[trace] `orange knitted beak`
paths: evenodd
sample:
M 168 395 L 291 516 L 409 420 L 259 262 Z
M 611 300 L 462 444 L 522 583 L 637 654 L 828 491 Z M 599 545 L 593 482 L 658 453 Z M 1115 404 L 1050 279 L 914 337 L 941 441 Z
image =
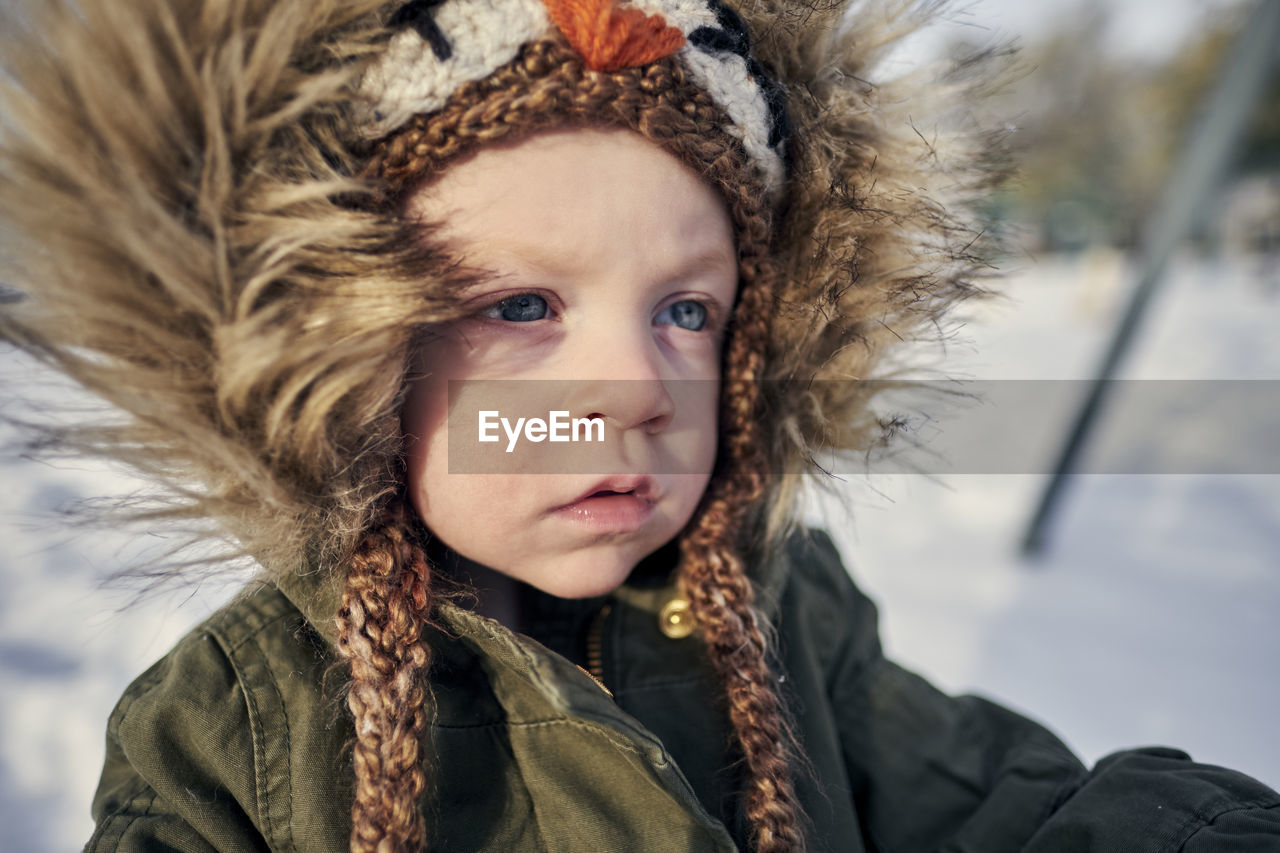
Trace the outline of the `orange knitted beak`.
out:
M 673 53 L 685 44 L 685 38 L 680 30 L 667 24 L 660 14 L 647 15 L 639 9 L 620 6 L 616 0 L 543 0 L 552 20 L 591 70 L 608 72 L 649 63 Z

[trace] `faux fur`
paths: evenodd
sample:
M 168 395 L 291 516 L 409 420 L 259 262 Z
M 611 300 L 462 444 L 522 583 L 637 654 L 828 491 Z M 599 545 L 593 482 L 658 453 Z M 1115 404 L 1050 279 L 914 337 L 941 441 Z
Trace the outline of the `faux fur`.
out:
M 360 143 L 351 130 L 351 94 L 365 62 L 384 48 L 395 3 L 359 0 L 46 0 L 31 17 L 5 20 L 0 103 L 0 279 L 26 296 L 0 305 L 0 333 L 116 406 L 124 420 L 53 431 L 57 440 L 127 462 L 165 486 L 173 497 L 158 516 L 213 519 L 236 551 L 252 555 L 272 573 L 339 564 L 399 475 L 398 413 L 408 353 L 424 326 L 453 318 L 454 273 L 443 259 L 422 255 L 398 223 L 358 211 Z M 969 293 L 978 264 L 967 206 L 988 185 L 990 141 L 957 106 L 969 104 L 973 80 L 959 74 L 881 81 L 878 64 L 897 41 L 939 10 L 936 3 L 742 1 L 759 53 L 786 86 L 796 131 L 778 241 L 785 285 L 769 361 L 768 424 L 774 470 L 818 472 L 811 454 L 864 450 L 882 437 L 862 380 L 891 363 L 894 347 L 935 334 L 948 308 Z M 795 514 L 796 477 L 784 477 L 771 499 L 773 529 Z

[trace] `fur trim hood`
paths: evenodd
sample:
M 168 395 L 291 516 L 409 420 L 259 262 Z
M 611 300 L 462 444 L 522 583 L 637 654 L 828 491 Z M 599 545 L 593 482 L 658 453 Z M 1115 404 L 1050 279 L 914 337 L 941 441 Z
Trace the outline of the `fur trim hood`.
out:
M 342 201 L 369 191 L 354 179 L 363 155 L 351 127 L 352 94 L 365 64 L 384 49 L 395 4 L 372 0 L 56 0 L 4 23 L 0 87 L 0 280 L 19 294 L 0 303 L 0 334 L 111 403 L 120 419 L 57 430 L 57 440 L 126 462 L 165 486 L 166 502 L 149 510 L 151 519 L 211 520 L 225 539 L 276 574 L 342 560 L 397 482 L 400 447 L 398 412 L 410 346 L 421 327 L 453 317 L 451 268 L 414 247 L 404 227 Z M 869 449 L 883 438 L 866 380 L 888 369 L 900 344 L 936 336 L 947 310 L 970 291 L 979 264 L 969 211 L 993 178 L 992 139 L 971 121 L 977 63 L 884 80 L 881 65 L 898 41 L 939 10 L 936 2 L 736 0 L 754 35 L 757 57 L 774 70 L 796 131 L 776 238 L 782 285 L 767 365 L 770 451 L 775 471 L 823 473 L 813 459 Z M 769 507 L 772 530 L 781 531 L 796 511 L 797 477 L 780 477 Z

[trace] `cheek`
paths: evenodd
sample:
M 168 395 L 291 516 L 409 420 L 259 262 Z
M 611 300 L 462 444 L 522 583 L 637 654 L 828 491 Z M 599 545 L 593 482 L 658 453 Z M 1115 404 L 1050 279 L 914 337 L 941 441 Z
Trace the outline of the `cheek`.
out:
M 427 514 L 427 496 L 441 488 L 445 483 L 438 482 L 441 476 L 447 475 L 447 425 L 448 401 L 445 380 L 430 376 L 414 382 L 407 397 L 401 421 L 405 444 L 409 493 L 412 504 L 425 522 Z
M 701 475 L 701 485 L 696 492 L 695 503 L 701 499 L 702 493 L 709 483 L 711 474 L 715 466 L 720 436 L 720 407 L 721 382 L 715 381 L 710 384 L 714 390 L 702 395 L 701 403 L 698 409 L 698 426 L 697 433 L 700 437 L 700 445 L 698 449 L 699 471 Z
M 668 388 L 673 397 L 677 415 L 672 425 L 671 439 L 679 448 L 678 453 L 683 462 L 676 470 L 688 474 L 709 474 L 713 468 L 718 445 L 721 383 L 716 379 L 699 379 L 669 383 Z
M 673 534 L 690 520 L 709 484 L 716 460 L 719 435 L 719 383 L 710 381 L 680 383 L 683 396 L 678 428 L 672 432 L 680 437 L 670 449 L 679 462 L 666 470 L 670 472 L 669 483 L 675 501 L 672 508 Z
M 714 388 L 714 392 L 703 394 L 698 412 L 698 434 L 701 438 L 700 457 L 705 466 L 703 470 L 709 475 L 713 467 L 717 451 L 719 436 L 720 385 L 716 382 L 711 384 Z
M 722 343 L 716 335 L 695 333 L 669 326 L 658 327 L 655 333 L 661 347 L 668 357 L 671 371 L 682 380 L 705 381 L 719 381 Z
M 438 337 L 425 344 L 416 357 L 414 368 L 420 376 L 410 383 L 401 417 L 401 426 L 405 448 L 409 496 L 420 517 L 426 520 L 428 496 L 443 494 L 448 485 L 448 444 L 449 378 L 466 378 L 464 349 L 460 346 L 453 328 L 449 327 Z
M 411 504 L 424 524 L 452 548 L 475 558 L 476 551 L 483 551 L 484 539 L 492 537 L 495 508 L 509 508 L 513 485 L 504 478 L 491 475 L 450 473 L 448 414 L 449 408 L 448 381 L 438 374 L 417 381 L 408 393 L 402 418 L 402 428 L 405 436 L 408 488 Z

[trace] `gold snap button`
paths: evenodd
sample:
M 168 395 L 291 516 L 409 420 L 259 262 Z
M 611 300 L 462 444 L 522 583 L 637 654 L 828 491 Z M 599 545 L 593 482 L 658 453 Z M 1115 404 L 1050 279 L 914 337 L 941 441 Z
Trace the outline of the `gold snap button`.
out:
M 682 639 L 691 635 L 695 627 L 695 621 L 690 609 L 690 603 L 682 598 L 674 598 L 664 605 L 659 615 L 659 627 L 664 635 L 673 639 Z

